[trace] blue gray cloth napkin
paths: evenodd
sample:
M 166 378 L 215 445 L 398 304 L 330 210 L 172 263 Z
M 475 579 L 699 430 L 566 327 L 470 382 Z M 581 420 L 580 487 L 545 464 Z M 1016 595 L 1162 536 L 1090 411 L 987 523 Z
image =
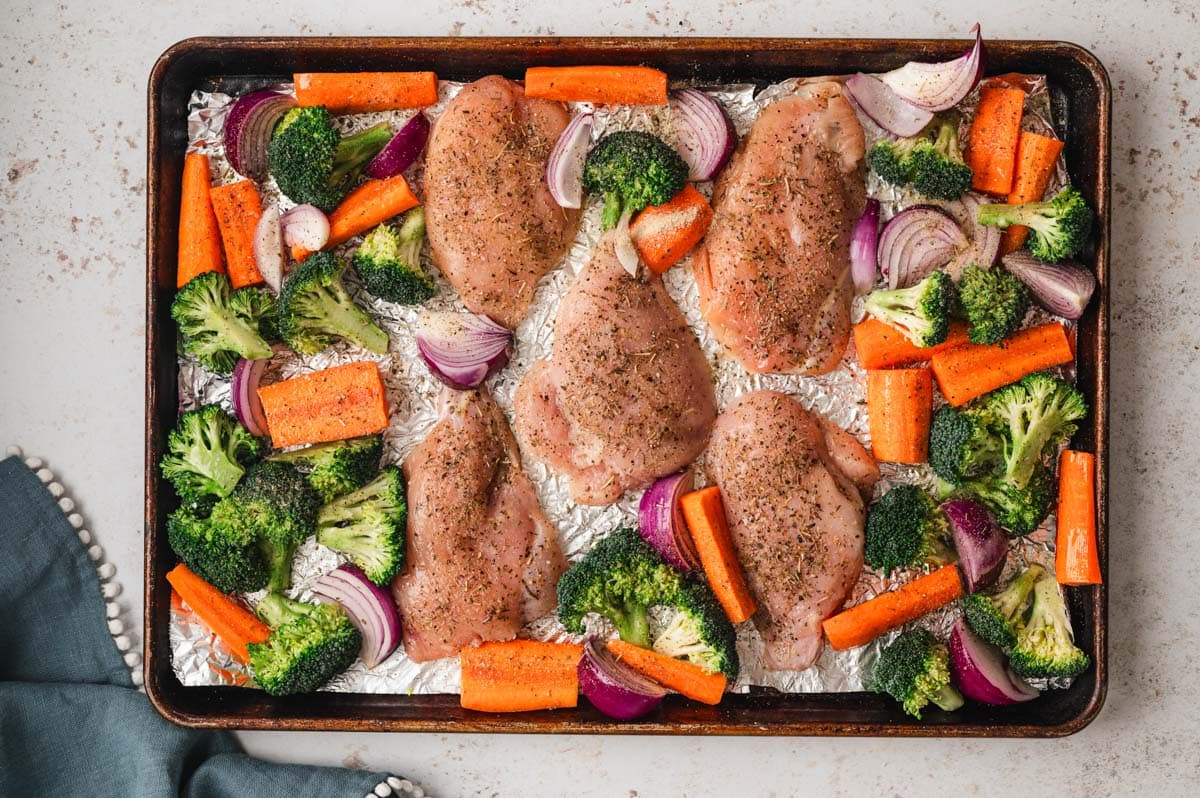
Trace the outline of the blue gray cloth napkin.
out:
M 109 631 L 96 568 L 57 502 L 33 472 L 16 456 L 0 461 L 0 796 L 87 796 L 91 798 L 248 798 L 295 798 L 299 796 L 361 798 L 389 778 L 387 773 L 268 763 L 244 754 L 232 734 L 177 727 L 159 716 L 144 695 L 135 689 L 128 669 Z

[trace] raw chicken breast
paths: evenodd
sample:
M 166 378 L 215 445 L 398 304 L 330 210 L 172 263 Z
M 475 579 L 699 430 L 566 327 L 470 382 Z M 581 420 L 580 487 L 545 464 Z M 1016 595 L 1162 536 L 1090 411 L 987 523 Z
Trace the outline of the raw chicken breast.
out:
M 591 261 L 578 275 L 557 309 L 552 358 L 535 362 L 518 387 L 514 402 L 516 432 L 526 453 L 569 477 L 572 498 L 580 504 L 601 505 L 615 502 L 625 491 L 639 488 L 690 463 L 706 446 L 717 410 L 709 365 L 681 312 L 656 276 L 632 277 L 623 269 L 614 252 L 614 232 L 601 239 Z
M 849 256 L 852 228 L 865 207 L 864 132 L 839 83 L 826 81 L 802 85 L 796 93 L 766 106 L 718 181 L 713 200 L 715 216 L 704 242 L 692 259 L 703 314 L 718 341 L 751 372 L 819 374 L 834 370 L 843 355 L 849 338 L 852 289 Z
M 522 469 L 520 454 L 502 411 L 484 390 L 459 392 L 446 388 L 441 397 L 441 417 L 426 439 L 411 452 L 402 466 L 408 485 L 407 566 L 391 585 L 403 619 L 403 641 L 408 656 L 416 663 L 453 655 L 464 647 L 484 641 L 513 640 L 523 624 L 547 614 L 555 608 L 557 580 L 566 567 L 555 529 L 542 512 L 531 483 Z
M 706 459 L 710 478 L 721 488 L 733 542 L 759 609 L 753 619 L 764 641 L 764 665 L 773 670 L 803 670 L 816 662 L 822 648 L 821 622 L 840 608 L 858 578 L 863 564 L 865 508 L 863 495 L 869 495 L 880 474 L 874 460 L 852 436 L 804 408 L 793 398 L 775 391 L 757 391 L 741 397 L 718 417 Z
M 524 318 L 540 278 L 559 263 L 574 237 L 580 211 L 560 208 L 551 195 L 545 177 L 548 156 L 570 117 L 562 103 L 526 98 L 522 85 L 498 76 L 488 76 L 464 87 L 435 123 L 428 147 L 424 183 L 427 229 L 433 260 L 472 312 L 484 314 L 512 329 Z

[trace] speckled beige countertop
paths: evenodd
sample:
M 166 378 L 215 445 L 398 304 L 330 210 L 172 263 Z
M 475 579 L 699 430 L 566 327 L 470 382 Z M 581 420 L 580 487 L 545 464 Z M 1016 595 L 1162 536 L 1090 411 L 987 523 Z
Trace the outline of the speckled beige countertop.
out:
M 47 460 L 74 494 L 95 535 L 129 587 L 121 600 L 138 618 L 141 610 L 145 85 L 154 58 L 174 41 L 201 34 L 628 35 L 961 36 L 977 18 L 987 36 L 1070 40 L 1096 52 L 1111 74 L 1115 95 L 1112 319 L 1111 678 L 1107 704 L 1095 724 L 1065 740 L 991 741 L 561 737 L 252 733 L 240 735 L 251 752 L 273 758 L 393 770 L 421 782 L 437 796 L 777 796 L 1010 795 L 1103 796 L 1200 794 L 1200 688 L 1196 676 L 1200 629 L 1200 504 L 1197 418 L 1200 406 L 1200 1 L 948 2 L 917 0 L 860 5 L 823 2 L 611 2 L 496 0 L 329 3 L 320 0 L 102 3 L 8 1 L 0 18 L 0 447 L 14 442 Z

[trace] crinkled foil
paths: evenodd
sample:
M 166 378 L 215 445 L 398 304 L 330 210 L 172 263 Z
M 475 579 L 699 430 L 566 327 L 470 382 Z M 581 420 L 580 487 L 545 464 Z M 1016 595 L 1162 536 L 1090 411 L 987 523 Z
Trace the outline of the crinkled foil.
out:
M 377 300 L 359 288 L 351 269 L 345 279 L 356 300 L 369 310 L 391 336 L 391 351 L 382 357 L 341 343 L 309 358 L 287 353 L 275 357 L 264 376 L 268 382 L 353 361 L 377 361 L 388 391 L 391 420 L 385 439 L 384 461 L 400 463 L 436 422 L 440 386 L 420 361 L 413 333 L 422 309 Z M 700 315 L 696 284 L 686 263 L 665 275 L 665 286 L 681 307 L 712 367 L 719 407 L 754 389 L 775 389 L 795 396 L 804 406 L 833 420 L 865 443 L 869 442 L 863 371 L 849 356 L 835 372 L 817 377 L 748 374 L 735 359 L 723 354 Z M 511 364 L 488 380 L 487 385 L 511 420 L 513 392 L 533 361 L 550 354 L 557 305 L 578 272 L 587 263 L 599 233 L 599 198 L 592 199 L 564 264 L 541 280 L 527 318 L 517 330 Z M 835 652 L 828 646 L 815 666 L 802 672 L 770 671 L 763 666 L 758 635 L 750 622 L 739 628 L 738 649 L 743 668 L 733 691 L 765 686 L 788 692 L 861 691 L 868 666 L 891 635 L 853 651 Z M 621 525 L 636 524 L 639 493 L 631 493 L 608 507 L 585 507 L 571 502 L 567 481 L 529 458 L 524 464 L 569 559 L 577 559 L 596 538 Z M 412 663 L 401 650 L 369 672 L 359 661 L 324 690 L 371 693 L 457 693 L 460 683 L 457 657 L 421 664 Z M 247 672 L 196 618 L 182 607 L 172 611 L 170 636 L 175 673 L 186 686 L 245 683 Z M 220 135 L 231 97 L 218 93 L 196 92 L 191 98 L 189 120 L 190 145 L 209 154 L 215 182 L 239 180 L 225 157 Z M 792 78 L 756 93 L 753 85 L 700 86 L 726 107 L 740 135 L 746 133 L 765 104 L 793 92 L 802 81 Z M 212 375 L 186 357 L 179 358 L 180 410 L 211 402 L 230 407 L 230 380 Z M 643 129 L 672 140 L 667 108 L 590 108 L 596 113 L 593 140 L 615 129 Z M 312 601 L 311 584 L 340 561 L 334 553 L 310 540 L 296 554 L 291 595 Z M 1052 569 L 1053 521 L 1033 535 L 1013 542 L 1004 578 L 1031 561 Z M 865 568 L 847 604 L 855 604 L 907 581 L 918 572 L 897 573 L 886 579 Z M 885 464 L 877 496 L 895 481 L 916 482 L 931 488 L 934 480 L 928 468 Z M 341 120 L 344 132 L 354 132 L 386 119 L 397 130 L 414 112 L 400 111 L 355 116 Z M 869 175 L 868 192 L 883 202 L 885 218 L 914 200 Z M 438 295 L 426 305 L 435 310 L 464 310 L 453 291 L 424 252 L 424 265 L 439 285 Z M 535 639 L 558 639 L 567 637 L 552 615 L 531 624 L 524 632 Z M 929 614 L 919 622 L 945 639 L 956 614 L 951 608 Z M 463 84 L 442 82 L 438 104 L 424 111 L 433 121 Z M 1040 121 L 1051 119 L 1048 94 L 1043 83 L 1029 100 Z M 264 202 L 278 202 L 284 211 L 291 205 L 270 181 L 263 188 Z M 883 133 L 864 118 L 869 144 Z M 408 173 L 414 185 L 420 187 L 422 162 Z M 354 240 L 340 249 L 346 255 L 357 245 Z M 969 112 L 975 99 L 974 93 L 964 104 Z M 1065 183 L 1065 170 L 1060 166 L 1058 182 Z M 862 315 L 860 300 L 855 306 L 855 319 Z M 289 83 L 275 88 L 290 92 Z

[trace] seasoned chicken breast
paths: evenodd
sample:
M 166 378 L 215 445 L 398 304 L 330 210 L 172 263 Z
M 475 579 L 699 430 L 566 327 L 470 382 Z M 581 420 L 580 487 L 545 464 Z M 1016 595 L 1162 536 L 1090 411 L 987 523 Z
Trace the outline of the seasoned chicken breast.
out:
M 427 232 L 434 261 L 470 311 L 483 314 L 512 329 L 524 318 L 540 278 L 559 263 L 575 235 L 580 211 L 560 208 L 549 192 L 546 177 L 547 158 L 570 118 L 562 103 L 526 98 L 522 85 L 498 76 L 488 76 L 464 87 L 435 123 L 428 146 L 424 183 Z
M 715 395 L 709 365 L 681 312 L 656 276 L 632 277 L 623 269 L 614 252 L 614 232 L 600 240 L 591 262 L 578 275 L 561 302 L 555 324 L 552 357 L 535 362 L 518 387 L 514 402 L 516 431 L 524 452 L 569 477 L 572 497 L 581 504 L 602 505 L 616 501 L 626 490 L 639 488 L 690 463 L 706 446 L 716 413 Z
M 880 476 L 874 460 L 852 436 L 802 407 L 795 399 L 775 391 L 756 391 L 742 397 L 719 415 L 705 461 L 711 480 L 721 488 L 732 537 L 758 610 L 753 620 L 763 639 L 765 666 L 778 670 L 803 670 L 816 662 L 822 647 L 821 622 L 840 608 L 858 578 L 863 562 L 865 499 Z
M 703 314 L 718 341 L 751 372 L 821 374 L 836 368 L 848 343 L 852 295 L 849 256 L 852 229 L 865 206 L 863 130 L 839 83 L 828 81 L 802 85 L 796 93 L 766 106 L 719 179 L 714 193 L 714 221 L 692 261 Z
M 520 455 L 504 414 L 483 389 L 463 392 L 445 389 L 441 398 L 441 419 L 404 462 L 408 507 L 406 568 L 391 585 L 403 619 L 403 643 L 410 659 L 420 662 L 453 655 L 465 646 L 485 641 L 514 639 L 522 625 L 555 609 L 557 580 L 566 567 L 554 527 L 542 512 L 532 485 L 522 468 Z

